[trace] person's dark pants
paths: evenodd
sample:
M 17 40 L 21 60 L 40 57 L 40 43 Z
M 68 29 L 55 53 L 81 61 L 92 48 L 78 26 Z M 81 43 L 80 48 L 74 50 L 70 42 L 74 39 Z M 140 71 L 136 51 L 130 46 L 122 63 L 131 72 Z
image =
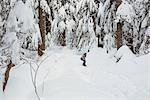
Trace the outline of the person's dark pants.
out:
M 87 66 L 86 63 L 85 59 L 84 61 L 83 59 L 83 66 Z

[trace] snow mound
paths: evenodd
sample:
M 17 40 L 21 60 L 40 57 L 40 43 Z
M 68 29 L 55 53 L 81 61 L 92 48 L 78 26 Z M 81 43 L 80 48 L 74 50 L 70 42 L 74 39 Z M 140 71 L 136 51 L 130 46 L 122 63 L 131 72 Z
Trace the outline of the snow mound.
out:
M 121 60 L 119 61 L 134 61 L 132 60 L 136 57 L 135 56 L 129 48 L 129 47 L 125 45 L 121 47 L 120 47 L 116 54 L 115 55 L 116 58 L 119 59 Z

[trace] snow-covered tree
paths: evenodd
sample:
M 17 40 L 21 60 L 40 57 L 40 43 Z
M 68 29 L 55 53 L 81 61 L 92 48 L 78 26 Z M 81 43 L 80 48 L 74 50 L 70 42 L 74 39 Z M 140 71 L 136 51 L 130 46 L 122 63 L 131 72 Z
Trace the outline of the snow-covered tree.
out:
M 49 36 L 50 37 L 48 37 L 51 42 L 50 41 L 50 45 L 58 45 L 65 46 L 66 44 L 65 36 L 66 38 L 65 29 L 66 25 L 65 23 L 66 15 L 65 8 L 64 6 L 66 2 L 65 2 L 62 0 L 51 0 L 50 2 L 49 0 L 49 5 L 51 10 L 52 16 L 51 32 Z
M 27 53 L 25 50 L 27 50 L 31 51 L 29 57 L 33 59 L 34 57 L 31 52 L 33 51 L 37 51 L 38 45 L 39 40 L 40 42 L 40 34 L 38 24 L 36 21 L 35 16 L 33 10 L 34 12 L 32 5 L 30 1 L 23 2 L 22 0 L 17 0 L 19 1 L 15 1 L 13 6 L 12 7 L 12 8 L 8 14 L 7 19 L 5 23 L 5 32 L 2 38 L 3 43 L 3 47 L 1 49 L 1 56 L 3 56 L 3 58 L 6 58 L 7 64 L 3 64 L 2 66 L 6 67 L 5 78 L 3 90 L 5 89 L 6 84 L 9 77 L 9 72 L 12 66 L 19 64 L 20 61 L 23 56 L 27 57 L 28 54 Z
M 138 0 L 134 1 L 136 2 L 123 0 L 120 6 L 118 7 L 117 12 L 117 20 L 119 20 L 123 22 L 123 40 L 122 38 L 123 44 L 124 44 L 128 45 L 130 48 L 134 53 L 138 53 L 139 51 L 139 49 L 141 45 L 144 38 L 144 35 L 148 25 L 148 19 L 149 21 L 148 13 L 149 5 L 149 1 L 145 0 L 145 1 Z
M 96 25 L 96 34 L 101 38 L 100 42 L 102 42 L 101 44 L 103 44 L 103 38 L 104 38 L 105 34 L 112 34 L 112 37 L 115 39 L 116 36 L 116 47 L 118 48 L 123 45 L 128 45 L 131 50 L 135 53 L 139 53 L 139 49 L 143 41 L 145 32 L 147 28 L 149 25 L 149 15 L 148 17 L 149 10 L 148 12 L 150 1 L 148 0 L 114 0 L 116 1 L 110 0 L 101 0 L 101 2 L 99 4 L 99 9 L 97 17 L 98 17 L 98 21 L 97 19 L 98 25 Z
M 10 11 L 11 5 L 10 6 L 11 1 L 9 0 L 1 0 L 0 3 L 0 47 L 1 47 L 3 43 L 2 44 L 2 39 L 6 31 L 6 24 L 5 26 L 8 16 L 8 15 Z
M 116 2 L 111 0 L 104 0 L 106 1 L 101 1 L 99 4 L 99 8 L 98 15 L 97 15 L 99 19 L 98 18 L 97 35 L 98 33 L 101 39 L 101 41 L 100 41 L 103 46 L 103 42 L 105 35 L 106 34 L 111 34 L 109 35 L 113 36 L 113 38 L 115 37 L 115 33 L 117 29 L 117 26 L 115 21 L 116 13 Z
M 143 43 L 141 45 L 140 50 L 140 54 L 146 54 L 150 52 L 150 26 L 149 26 L 146 31 L 144 37 Z
M 10 62 L 10 59 L 6 56 L 4 50 L 8 47 L 6 46 L 5 45 L 5 44 L 3 40 L 3 38 L 6 33 L 6 21 L 7 21 L 11 6 L 11 1 L 9 0 L 1 0 L 0 3 L 0 77 L 2 77 L 4 79 L 5 76 L 3 74 L 6 72 L 7 66 Z M 3 84 L 3 92 L 5 87 L 5 86 L 1 81 L 0 84 Z M 8 82 L 4 80 L 5 84 L 6 83 Z
M 66 13 L 66 43 L 68 47 L 73 48 L 75 47 L 77 40 L 76 30 L 77 28 L 77 19 L 75 14 L 76 12 L 76 8 L 78 1 L 76 0 L 68 0 L 68 3 L 67 1 L 65 5 Z
M 77 32 L 76 30 L 77 38 L 77 44 L 76 44 L 78 51 L 81 51 L 81 53 L 87 52 L 89 50 L 95 39 L 94 23 L 93 13 L 95 13 L 97 9 L 97 7 L 94 1 L 95 0 L 82 0 L 78 2 L 77 7 L 76 14 L 78 23 Z

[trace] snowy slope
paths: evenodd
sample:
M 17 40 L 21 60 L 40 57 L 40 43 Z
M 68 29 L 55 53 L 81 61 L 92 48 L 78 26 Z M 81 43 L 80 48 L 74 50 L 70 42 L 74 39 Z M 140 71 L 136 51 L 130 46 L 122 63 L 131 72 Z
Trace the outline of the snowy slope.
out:
M 127 48 L 123 48 L 119 53 L 127 53 L 117 64 L 115 58 L 111 55 L 106 53 L 104 49 L 99 48 L 95 48 L 91 50 L 88 54 L 87 59 L 87 67 L 83 67 L 80 59 L 80 55 L 78 55 L 73 51 L 63 48 L 65 49 L 58 49 L 52 50 L 45 55 L 44 57 L 39 59 L 39 63 L 42 61 L 41 65 L 38 71 L 36 80 L 36 84 L 38 88 L 38 93 L 41 99 L 42 100 L 149 100 L 150 98 L 148 94 L 148 89 L 150 89 L 148 85 L 148 80 L 150 77 L 150 64 L 148 61 L 150 55 L 139 57 L 132 56 L 132 54 L 128 52 Z M 35 94 L 31 78 L 30 68 L 29 64 L 25 64 L 16 68 L 11 71 L 11 76 L 8 83 L 5 93 L 0 96 L 1 100 L 38 100 Z M 35 69 L 36 68 L 33 63 L 32 65 Z M 128 58 L 132 58 L 129 61 Z

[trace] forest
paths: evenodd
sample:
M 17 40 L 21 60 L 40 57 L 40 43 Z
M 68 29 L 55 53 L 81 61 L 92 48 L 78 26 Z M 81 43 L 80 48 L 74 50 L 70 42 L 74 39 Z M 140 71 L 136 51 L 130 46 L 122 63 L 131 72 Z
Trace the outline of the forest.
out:
M 0 100 L 149 100 L 150 98 L 150 19 L 150 0 L 0 0 Z

